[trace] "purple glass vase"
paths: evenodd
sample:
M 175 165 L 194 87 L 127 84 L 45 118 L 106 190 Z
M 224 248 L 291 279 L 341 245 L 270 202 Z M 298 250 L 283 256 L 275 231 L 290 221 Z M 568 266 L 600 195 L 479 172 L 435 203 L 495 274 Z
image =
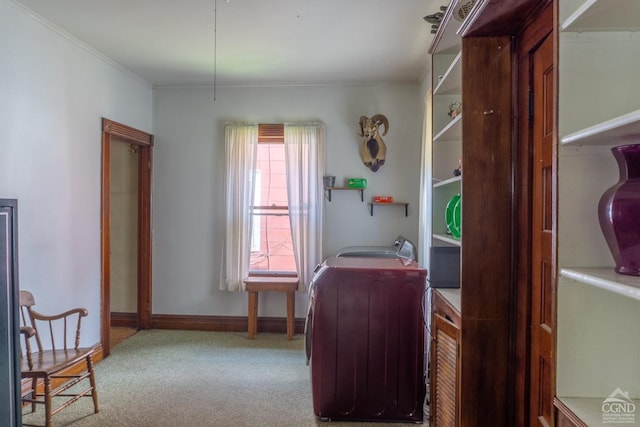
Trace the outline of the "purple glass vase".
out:
M 598 211 L 600 226 L 615 262 L 615 271 L 620 274 L 640 276 L 640 144 L 630 144 L 612 148 L 613 155 L 618 164 L 620 177 L 619 182 L 608 189 L 601 197 L 598 207 Z

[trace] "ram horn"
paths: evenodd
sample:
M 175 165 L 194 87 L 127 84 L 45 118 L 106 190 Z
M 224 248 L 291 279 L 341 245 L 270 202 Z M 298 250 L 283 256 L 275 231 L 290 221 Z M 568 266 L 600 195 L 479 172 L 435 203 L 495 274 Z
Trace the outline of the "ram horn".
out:
M 381 114 L 376 114 L 370 118 L 375 123 L 384 125 L 385 129 L 383 135 L 382 133 L 383 136 L 387 134 L 389 128 L 389 124 L 388 120 L 385 115 Z
M 359 136 L 363 137 L 364 135 L 364 125 L 368 119 L 366 116 L 361 116 L 359 122 L 360 127 L 360 131 Z

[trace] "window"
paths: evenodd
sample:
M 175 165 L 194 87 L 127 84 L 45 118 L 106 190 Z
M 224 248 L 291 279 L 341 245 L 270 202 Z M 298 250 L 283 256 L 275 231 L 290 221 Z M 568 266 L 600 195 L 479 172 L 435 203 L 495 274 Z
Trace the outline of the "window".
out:
M 289 214 L 287 188 L 285 160 L 284 131 L 282 125 L 259 125 L 258 130 L 259 134 L 258 141 L 254 187 L 252 214 L 252 233 L 251 238 L 250 273 L 257 275 L 264 274 L 287 273 L 295 274 L 296 270 Z
M 225 127 L 225 187 L 224 200 L 225 208 L 220 289 L 231 291 L 244 291 L 244 280 L 251 274 L 265 274 L 286 273 L 298 275 L 300 281 L 297 291 L 305 292 L 312 279 L 314 269 L 322 260 L 322 240 L 323 230 L 322 217 L 324 194 L 322 180 L 325 170 L 325 128 L 322 122 L 309 122 L 274 125 L 261 125 L 241 123 L 227 123 Z M 278 221 L 288 221 L 291 242 L 287 246 L 286 239 L 273 240 Z M 294 255 L 291 264 L 275 264 L 275 254 L 284 254 L 283 249 Z M 285 176 L 286 199 L 282 199 L 282 187 L 278 189 L 276 175 Z M 268 168 L 258 165 L 258 147 L 262 156 L 269 159 Z M 269 254 L 269 264 L 264 264 L 259 254 Z M 282 158 L 282 166 L 272 160 Z M 258 230 L 252 236 L 252 230 L 257 226 Z

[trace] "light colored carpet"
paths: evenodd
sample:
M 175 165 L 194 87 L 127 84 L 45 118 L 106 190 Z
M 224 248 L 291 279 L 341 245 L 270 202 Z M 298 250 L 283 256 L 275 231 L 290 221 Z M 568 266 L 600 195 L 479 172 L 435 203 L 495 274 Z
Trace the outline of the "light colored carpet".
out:
M 117 427 L 248 426 L 282 427 L 321 426 L 327 427 L 348 426 L 399 426 L 394 423 L 322 422 L 313 414 L 309 369 L 305 362 L 304 339 L 300 334 L 289 342 L 284 334 L 259 333 L 254 340 L 248 340 L 245 333 L 190 331 L 151 330 L 141 331 L 114 347 L 110 356 L 96 365 L 100 412 L 94 415 L 90 398 L 78 401 L 54 417 L 54 426 L 95 427 Z M 22 421 L 42 423 L 44 408 L 40 407 L 35 414 L 25 413 Z

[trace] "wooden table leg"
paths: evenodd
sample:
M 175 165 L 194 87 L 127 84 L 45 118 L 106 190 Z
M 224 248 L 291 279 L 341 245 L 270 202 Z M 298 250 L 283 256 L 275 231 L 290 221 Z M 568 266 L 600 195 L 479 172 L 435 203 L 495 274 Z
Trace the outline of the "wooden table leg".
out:
M 287 305 L 287 332 L 288 340 L 292 340 L 294 335 L 294 328 L 295 306 L 295 291 L 286 291 Z
M 297 277 L 250 277 L 245 279 L 244 278 L 245 288 L 248 294 L 248 339 L 253 339 L 257 333 L 258 309 L 258 299 L 260 291 L 274 291 L 286 293 L 287 316 L 286 323 L 288 340 L 292 340 L 295 332 L 295 294 L 298 287 L 299 281 Z
M 257 322 L 258 300 L 258 292 L 250 291 L 248 294 L 248 339 L 254 339 L 255 334 L 257 333 Z

